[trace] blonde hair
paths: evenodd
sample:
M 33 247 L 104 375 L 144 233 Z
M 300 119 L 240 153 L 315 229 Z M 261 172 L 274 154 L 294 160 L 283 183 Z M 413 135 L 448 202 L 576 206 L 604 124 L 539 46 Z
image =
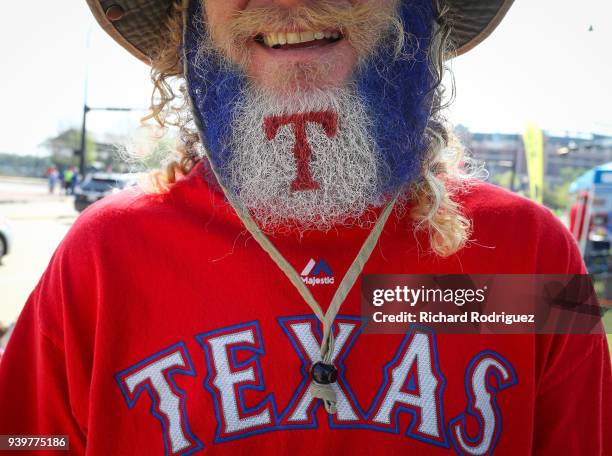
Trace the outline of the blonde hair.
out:
M 443 104 L 445 89 L 441 81 L 446 72 L 450 72 L 452 91 L 454 95 L 452 74 L 445 64 L 454 53 L 451 38 L 451 22 L 448 17 L 448 9 L 438 0 L 436 4 L 438 13 L 429 51 L 430 69 L 435 82 L 433 109 L 425 131 L 425 138 L 428 145 L 422 165 L 421 176 L 410 184 L 406 196 L 412 203 L 412 217 L 415 223 L 415 232 L 425 232 L 428 236 L 431 249 L 436 254 L 443 257 L 454 254 L 468 242 L 471 232 L 471 222 L 462 212 L 461 207 L 453 198 L 458 192 L 463 191 L 468 187 L 473 177 L 481 173 L 482 169 L 465 154 L 464 149 L 442 116 L 442 112 L 450 103 Z M 178 127 L 180 139 L 175 153 L 162 170 L 153 171 L 150 176 L 153 191 L 164 192 L 182 176 L 186 175 L 204 156 L 197 131 L 193 125 L 183 73 L 180 51 L 183 39 L 183 10 L 178 0 L 174 4 L 156 54 L 151 59 L 151 79 L 154 87 L 151 102 L 150 112 L 142 121 L 154 120 L 163 128 L 171 126 Z

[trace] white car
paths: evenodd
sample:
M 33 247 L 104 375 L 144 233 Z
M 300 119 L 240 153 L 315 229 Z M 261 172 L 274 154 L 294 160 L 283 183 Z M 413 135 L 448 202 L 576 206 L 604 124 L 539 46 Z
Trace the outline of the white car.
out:
M 8 221 L 4 218 L 0 216 L 0 264 L 2 263 L 2 258 L 10 252 L 12 244 L 12 231 Z

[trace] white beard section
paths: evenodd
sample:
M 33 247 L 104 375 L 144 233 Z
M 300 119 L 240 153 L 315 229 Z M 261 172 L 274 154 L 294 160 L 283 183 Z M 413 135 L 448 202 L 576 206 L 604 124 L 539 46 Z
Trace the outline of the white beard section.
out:
M 305 230 L 309 229 L 328 230 L 337 225 L 370 225 L 372 217 L 362 217 L 370 207 L 383 204 L 379 183 L 386 180 L 388 170 L 369 131 L 371 122 L 361 101 L 353 90 L 347 88 L 311 93 L 291 99 L 278 99 L 257 89 L 250 88 L 238 105 L 232 125 L 232 134 L 229 146 L 231 156 L 221 172 L 228 186 L 242 204 L 248 209 L 264 231 L 269 232 L 292 229 Z M 277 122 L 272 134 L 265 126 L 272 119 L 285 117 L 285 121 Z M 296 149 L 301 149 L 308 149 L 309 159 L 298 159 Z M 334 124 L 312 119 L 312 116 L 322 116 Z M 302 121 L 286 120 L 296 116 Z M 304 183 L 304 172 L 308 175 L 308 182 Z

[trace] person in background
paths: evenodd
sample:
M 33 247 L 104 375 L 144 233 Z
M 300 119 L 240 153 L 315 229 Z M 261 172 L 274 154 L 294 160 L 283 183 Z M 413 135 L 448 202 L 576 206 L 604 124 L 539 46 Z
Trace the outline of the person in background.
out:
M 574 236 L 579 243 L 581 241 L 584 228 L 584 222 L 588 199 L 588 192 L 583 191 L 578 194 L 575 203 L 570 207 L 569 222 L 569 230 Z
M 47 175 L 49 191 L 49 194 L 53 194 L 55 193 L 55 189 L 58 178 L 58 172 L 55 166 L 51 165 L 47 170 Z
M 79 174 L 78 169 L 75 165 L 72 169 L 72 174 L 73 172 L 70 182 L 70 194 L 74 195 L 75 191 L 75 189 L 79 181 Z
M 73 168 L 69 168 L 65 171 L 64 176 L 63 185 L 66 196 L 67 195 L 71 194 L 71 184 L 74 174 Z

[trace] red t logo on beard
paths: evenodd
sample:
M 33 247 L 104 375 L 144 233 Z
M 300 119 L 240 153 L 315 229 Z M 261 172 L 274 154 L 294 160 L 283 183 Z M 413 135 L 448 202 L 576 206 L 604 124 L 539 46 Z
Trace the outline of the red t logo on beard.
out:
M 309 144 L 306 131 L 306 124 L 309 122 L 321 124 L 327 136 L 331 138 L 337 134 L 337 114 L 329 111 L 321 111 L 308 113 L 276 116 L 267 117 L 264 121 L 264 128 L 267 139 L 271 141 L 275 138 L 280 127 L 293 123 L 295 139 L 293 151 L 297 167 L 297 175 L 295 179 L 291 184 L 291 192 L 296 191 L 315 190 L 320 188 L 319 182 L 314 181 L 311 173 L 310 166 L 312 151 Z

